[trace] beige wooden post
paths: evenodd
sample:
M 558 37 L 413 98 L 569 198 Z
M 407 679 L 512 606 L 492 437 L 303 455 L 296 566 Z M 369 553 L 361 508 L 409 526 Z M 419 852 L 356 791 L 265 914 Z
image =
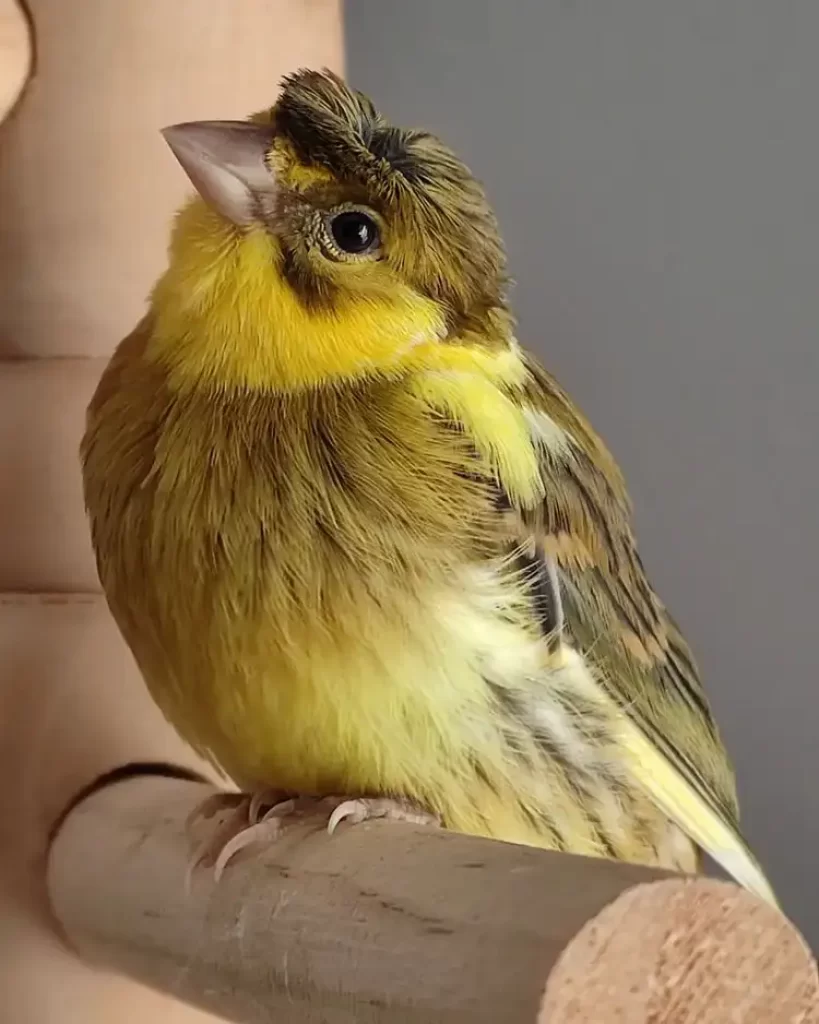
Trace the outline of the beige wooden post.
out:
M 130 981 L 96 970 L 64 947 L 48 916 L 45 884 L 47 831 L 73 794 L 100 772 L 134 758 L 194 762 L 150 703 L 100 596 L 82 509 L 77 452 L 86 403 L 107 355 L 140 314 L 148 290 L 163 265 L 170 217 L 186 191 L 185 179 L 158 133 L 163 124 L 199 117 L 241 117 L 274 101 L 279 76 L 302 65 L 343 67 L 340 0 L 27 0 L 33 26 L 33 50 L 27 46 L 27 22 L 15 0 L 0 0 L 0 118 L 13 108 L 0 129 L 0 476 L 0 1020 L 9 1024 L 191 1024 L 203 1015 Z M 32 74 L 15 106 L 30 64 Z

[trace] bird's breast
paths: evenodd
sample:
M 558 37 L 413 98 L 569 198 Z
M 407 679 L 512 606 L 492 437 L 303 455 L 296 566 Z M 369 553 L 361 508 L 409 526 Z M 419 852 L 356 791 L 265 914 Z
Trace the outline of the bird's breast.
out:
M 465 438 L 406 391 L 386 386 L 359 393 L 234 399 L 212 394 L 170 395 L 154 383 L 125 389 L 105 378 L 84 445 L 86 495 L 100 574 L 110 606 L 157 703 L 184 738 L 246 788 L 277 787 L 312 793 L 376 793 L 408 796 L 440 813 L 450 828 L 588 853 L 607 852 L 603 829 L 630 859 L 655 856 L 628 823 L 639 818 L 659 835 L 666 827 L 644 802 L 624 811 L 625 789 L 615 799 L 604 771 L 592 780 L 583 799 L 598 808 L 591 816 L 584 807 L 572 772 L 594 760 L 582 746 L 583 723 L 573 723 L 579 746 L 557 757 L 554 738 L 567 735 L 569 703 L 553 704 L 550 685 L 560 672 L 535 624 L 529 599 L 509 572 L 490 471 Z
M 497 547 L 490 483 L 465 440 L 399 388 L 384 386 L 359 394 L 312 395 L 300 400 L 257 396 L 242 403 L 213 395 L 168 396 L 164 405 L 153 388 L 142 414 L 114 404 L 96 428 L 86 453 L 86 487 L 100 572 L 109 601 L 157 702 L 184 736 L 244 784 L 273 780 L 303 788 L 346 786 L 395 788 L 453 750 L 459 722 L 476 720 L 482 696 L 480 662 L 471 646 L 498 600 L 469 588 L 469 567 L 492 558 Z M 530 642 L 525 630 L 520 635 L 522 653 Z

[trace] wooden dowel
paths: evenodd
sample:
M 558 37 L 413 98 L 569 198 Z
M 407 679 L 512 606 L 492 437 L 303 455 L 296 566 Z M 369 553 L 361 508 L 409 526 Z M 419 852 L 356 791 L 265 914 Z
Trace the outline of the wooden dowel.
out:
M 344 828 L 329 838 L 319 817 L 294 823 L 276 843 L 243 852 L 215 885 L 210 869 L 198 868 L 187 891 L 184 877 L 191 847 L 183 825 L 192 808 L 211 791 L 207 785 L 155 778 L 132 780 L 101 790 L 76 807 L 65 821 L 50 851 L 49 886 L 54 912 L 69 942 L 85 957 L 242 1024 L 321 1022 L 325 1024 L 447 1022 L 454 1024 L 535 1024 L 551 968 L 561 958 L 544 1005 L 549 1024 L 694 1020 L 688 1017 L 609 1014 L 608 1006 L 626 1005 L 634 985 L 648 987 L 662 926 L 636 884 L 664 877 L 636 867 L 556 854 L 402 824 L 377 822 Z M 753 930 L 778 929 L 776 946 L 788 949 L 791 989 L 816 998 L 815 972 L 796 932 L 775 912 L 726 883 L 676 881 L 647 887 L 668 902 L 667 885 L 677 894 L 665 908 L 676 932 L 674 942 L 663 947 L 666 976 L 686 981 L 684 967 L 702 945 L 701 920 L 685 909 L 728 894 L 729 924 L 723 946 L 706 954 L 736 973 L 734 937 L 749 913 Z M 570 945 L 579 930 L 624 891 L 633 904 L 613 913 L 619 926 L 642 933 L 654 925 L 655 944 L 630 947 L 641 959 L 624 962 L 593 952 L 601 934 L 594 922 Z M 744 934 L 742 971 L 765 977 Z M 582 1002 L 588 973 L 597 994 L 591 1017 Z M 775 949 L 763 942 L 769 973 Z M 770 1024 L 798 1018 L 767 1016 Z
M 31 70 L 32 54 L 30 27 L 25 13 L 17 0 L 0 0 L 0 122 L 2 122 L 12 109 L 19 98 Z

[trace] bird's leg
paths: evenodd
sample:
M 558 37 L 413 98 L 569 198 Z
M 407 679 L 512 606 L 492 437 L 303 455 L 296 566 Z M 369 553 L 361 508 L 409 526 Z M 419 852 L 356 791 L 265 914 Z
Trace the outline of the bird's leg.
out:
M 189 820 L 212 817 L 225 807 L 233 811 L 209 839 L 199 847 L 190 862 L 188 878 L 200 863 L 213 863 L 215 881 L 219 881 L 229 861 L 238 853 L 253 843 L 274 841 L 282 834 L 288 818 L 302 818 L 325 808 L 329 813 L 327 831 L 332 835 L 341 822 L 348 821 L 355 825 L 374 818 L 440 826 L 441 822 L 436 816 L 423 809 L 405 801 L 394 799 L 339 796 L 319 797 L 306 796 L 293 797 L 279 791 L 266 791 L 249 795 L 229 793 L 213 795 L 194 811 Z

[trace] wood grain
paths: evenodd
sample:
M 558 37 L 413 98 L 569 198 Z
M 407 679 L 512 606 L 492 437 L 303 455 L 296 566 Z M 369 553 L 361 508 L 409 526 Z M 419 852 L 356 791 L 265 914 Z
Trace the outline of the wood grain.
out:
M 641 885 L 669 877 L 643 868 L 557 854 L 402 824 L 378 822 L 344 828 L 329 838 L 319 817 L 298 821 L 275 843 L 243 852 L 215 885 L 210 870 L 199 868 L 188 893 L 183 882 L 190 844 L 184 833 L 185 818 L 210 787 L 184 782 L 151 779 L 131 781 L 100 792 L 72 812 L 52 848 L 49 882 L 53 908 L 69 940 L 87 958 L 242 1024 L 269 1022 L 497 1024 L 588 1024 L 766 1020 L 770 1024 L 803 1022 L 792 1008 L 816 997 L 816 977 L 799 938 L 786 921 L 731 885 L 704 881 Z M 782 987 L 782 1006 L 764 993 L 769 984 Z M 749 1012 L 734 1017 L 726 993 Z M 551 968 L 559 961 L 547 994 L 542 996 Z M 767 1017 L 752 1015 L 764 1004 Z M 689 1016 L 672 1015 L 687 1005 Z
M 538 1024 L 589 1024 L 597 1020 L 612 1024 L 696 1024 L 724 1021 L 766 1024 L 814 1024 L 819 1018 L 819 987 L 816 964 L 803 939 L 779 912 L 729 883 L 701 879 L 694 882 L 675 880 L 634 887 L 587 924 L 570 943 L 550 977 Z

